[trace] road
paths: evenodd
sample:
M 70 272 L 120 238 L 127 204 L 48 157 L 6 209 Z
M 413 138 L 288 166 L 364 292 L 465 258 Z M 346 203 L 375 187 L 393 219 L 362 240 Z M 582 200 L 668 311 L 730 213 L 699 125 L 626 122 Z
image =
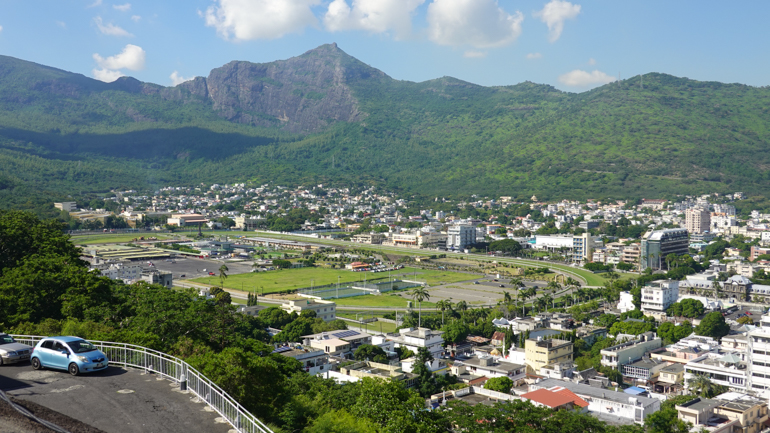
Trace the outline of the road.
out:
M 182 433 L 226 433 L 232 428 L 228 423 L 217 422 L 218 414 L 204 410 L 205 404 L 193 402 L 193 394 L 181 393 L 166 380 L 159 380 L 153 375 L 146 375 L 136 370 L 113 367 L 101 372 L 74 377 L 65 372 L 50 370 L 36 371 L 27 363 L 0 366 L 0 388 L 11 396 L 36 403 L 109 433 L 177 432 Z

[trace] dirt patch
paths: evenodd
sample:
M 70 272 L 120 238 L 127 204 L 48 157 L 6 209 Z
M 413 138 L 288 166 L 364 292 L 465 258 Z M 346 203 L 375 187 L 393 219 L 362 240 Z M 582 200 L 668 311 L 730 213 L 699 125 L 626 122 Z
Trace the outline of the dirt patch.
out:
M 72 433 L 104 433 L 104 431 L 90 426 L 74 419 L 34 403 L 11 397 L 12 401 L 22 406 L 38 417 L 54 424 Z M 49 433 L 53 431 L 20 413 L 4 401 L 0 400 L 0 433 Z

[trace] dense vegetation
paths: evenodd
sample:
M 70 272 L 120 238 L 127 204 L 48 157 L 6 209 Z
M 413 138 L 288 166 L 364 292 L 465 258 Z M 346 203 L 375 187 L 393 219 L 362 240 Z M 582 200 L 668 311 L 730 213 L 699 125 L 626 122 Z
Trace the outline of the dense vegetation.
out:
M 107 84 L 78 75 L 6 57 L 0 59 L 0 202 L 3 206 L 34 209 L 40 203 L 86 192 L 120 188 L 152 188 L 159 185 L 241 181 L 298 183 L 374 184 L 431 195 L 494 194 L 548 198 L 618 197 L 633 198 L 711 191 L 764 192 L 769 182 L 767 153 L 770 89 L 692 80 L 654 73 L 644 75 L 643 89 L 635 78 L 614 83 L 580 94 L 563 93 L 549 86 L 530 83 L 501 87 L 482 87 L 447 77 L 420 83 L 395 80 L 326 45 L 301 56 L 320 56 L 343 69 L 346 77 L 343 85 L 355 99 L 356 109 L 362 113 L 360 121 L 347 122 L 323 119 L 324 128 L 305 134 L 292 133 L 293 120 L 264 123 L 265 113 L 243 111 L 242 105 L 215 107 L 210 100 L 191 91 L 193 85 L 165 88 L 126 78 Z M 271 66 L 286 78 L 308 71 L 291 70 L 288 64 Z M 316 91 L 306 104 L 323 104 L 326 98 Z M 219 115 L 240 110 L 237 123 Z M 304 94 L 298 80 L 294 89 Z

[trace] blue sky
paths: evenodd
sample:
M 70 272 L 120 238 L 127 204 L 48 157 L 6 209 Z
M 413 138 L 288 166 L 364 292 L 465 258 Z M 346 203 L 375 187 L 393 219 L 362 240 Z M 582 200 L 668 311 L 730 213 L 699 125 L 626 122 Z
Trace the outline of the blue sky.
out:
M 207 76 L 210 70 L 233 60 L 264 62 L 293 57 L 324 43 L 336 42 L 342 50 L 397 79 L 416 81 L 451 76 L 482 85 L 510 85 L 525 81 L 550 84 L 562 90 L 581 92 L 618 78 L 628 78 L 642 73 L 659 72 L 706 81 L 737 82 L 757 86 L 770 85 L 768 45 L 770 28 L 765 22 L 770 13 L 770 2 L 657 1 L 465 0 L 107 0 L 1 0 L 0 5 L 0 53 L 109 81 L 123 74 L 167 86 L 195 76 Z

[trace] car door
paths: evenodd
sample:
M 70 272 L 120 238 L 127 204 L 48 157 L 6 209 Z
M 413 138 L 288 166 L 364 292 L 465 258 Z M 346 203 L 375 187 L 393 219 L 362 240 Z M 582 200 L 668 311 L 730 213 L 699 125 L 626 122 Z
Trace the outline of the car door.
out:
M 40 345 L 35 351 L 42 365 L 45 367 L 49 366 L 50 364 L 51 353 L 53 349 L 54 341 L 50 340 L 44 340 Z
M 53 346 L 53 350 L 50 353 L 50 366 L 53 368 L 66 369 L 69 364 L 69 356 L 70 352 L 68 348 L 60 342 L 56 341 Z

